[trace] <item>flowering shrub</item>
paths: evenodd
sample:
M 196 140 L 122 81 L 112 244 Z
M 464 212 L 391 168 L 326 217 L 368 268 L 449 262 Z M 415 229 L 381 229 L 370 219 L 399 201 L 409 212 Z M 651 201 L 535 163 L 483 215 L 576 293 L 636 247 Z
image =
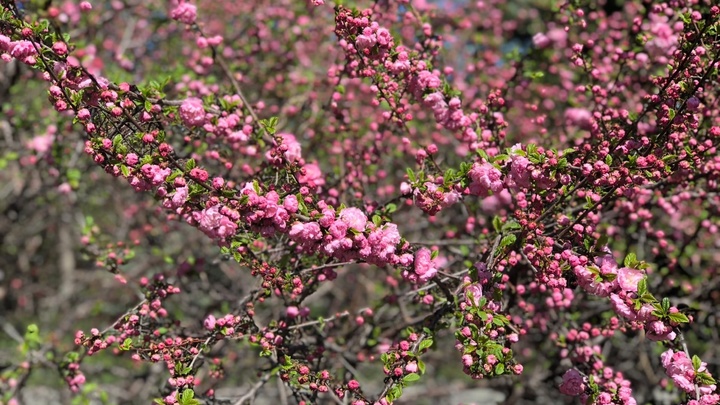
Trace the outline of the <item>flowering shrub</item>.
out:
M 37 374 L 60 376 L 76 401 L 132 395 L 132 401 L 163 404 L 250 403 L 265 390 L 283 403 L 416 404 L 411 390 L 436 386 L 455 370 L 506 393 L 508 403 L 578 400 L 586 404 L 634 404 L 654 401 L 662 388 L 674 403 L 717 405 L 717 325 L 720 205 L 720 120 L 717 82 L 720 77 L 720 7 L 704 1 L 553 2 L 474 2 L 383 1 L 328 4 L 322 1 L 226 2 L 199 1 L 79 3 L 67 0 L 60 4 L 0 0 L 0 82 L 4 211 L 3 267 L 12 288 L 0 290 L 13 314 L 5 328 L 21 347 L 0 375 L 0 402 L 17 405 Z M 553 388 L 546 398 L 531 393 Z M 64 315 L 49 320 L 50 308 Z

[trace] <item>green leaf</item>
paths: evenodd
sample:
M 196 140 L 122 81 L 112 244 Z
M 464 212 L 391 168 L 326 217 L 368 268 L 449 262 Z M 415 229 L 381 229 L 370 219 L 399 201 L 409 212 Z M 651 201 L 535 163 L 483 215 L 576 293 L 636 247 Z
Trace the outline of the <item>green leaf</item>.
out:
M 434 343 L 433 339 L 429 338 L 424 340 L 418 345 L 419 351 L 421 351 L 430 348 L 433 344 Z
M 505 367 L 503 363 L 499 363 L 495 366 L 495 370 L 494 371 L 496 375 L 501 375 L 504 373 L 505 369 Z
M 121 143 L 123 139 L 122 135 L 118 134 L 113 138 L 112 143 L 113 148 L 117 148 Z
M 637 259 L 635 253 L 630 252 L 625 258 L 624 261 L 624 266 L 627 267 L 632 267 L 637 263 Z
M 196 167 L 196 163 L 194 159 L 190 159 L 186 162 L 185 167 L 187 171 L 194 169 Z
M 716 380 L 709 374 L 705 372 L 701 372 L 696 374 L 696 379 L 695 377 L 696 382 L 700 384 L 701 385 L 714 385 L 716 384 Z
M 181 396 L 181 400 L 184 404 L 185 403 L 189 401 L 194 398 L 194 391 L 191 389 L 185 389 L 182 394 Z
M 398 399 L 402 396 L 402 387 L 398 385 L 395 385 L 389 390 L 387 395 L 386 396 L 386 400 L 389 402 L 393 402 Z
M 677 313 L 673 313 L 668 315 L 669 319 L 674 322 L 682 324 L 683 323 L 689 323 L 689 319 L 685 314 L 678 312 Z
M 416 373 L 410 373 L 403 377 L 403 382 L 405 383 L 409 383 L 417 381 L 420 379 L 420 375 Z
M 407 172 L 408 178 L 410 181 L 411 182 L 415 182 L 416 180 L 415 174 L 412 169 L 408 168 L 406 172 Z
M 499 248 L 504 248 L 504 247 L 512 245 L 517 239 L 516 235 L 512 234 L 509 234 L 502 238 L 501 242 L 500 243 Z
M 493 219 L 492 224 L 493 222 L 493 226 L 496 232 L 500 233 L 502 229 L 502 221 L 500 217 L 499 216 L 495 216 Z
M 700 358 L 696 355 L 693 355 L 692 358 L 692 363 L 695 371 L 697 371 L 700 367 L 702 362 Z
M 669 298 L 666 297 L 662 299 L 661 304 L 662 310 L 667 313 L 668 312 L 671 305 L 670 302 Z
M 648 292 L 647 287 L 647 282 L 645 278 L 644 278 L 638 282 L 638 296 L 642 297 L 643 296 Z

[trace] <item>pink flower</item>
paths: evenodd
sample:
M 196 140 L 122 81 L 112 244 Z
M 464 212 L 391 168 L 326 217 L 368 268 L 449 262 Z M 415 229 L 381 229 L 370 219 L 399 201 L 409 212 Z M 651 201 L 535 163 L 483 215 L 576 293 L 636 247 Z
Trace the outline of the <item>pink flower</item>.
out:
M 67 45 L 63 42 L 56 42 L 52 47 L 53 51 L 57 54 L 63 56 L 61 55 L 66 55 L 68 51 Z
M 157 165 L 146 164 L 141 167 L 141 171 L 150 184 L 154 186 L 157 186 L 163 183 L 167 177 L 171 174 L 172 170 L 169 168 L 164 168 L 164 169 Z
M 285 158 L 288 162 L 295 162 L 300 160 L 302 156 L 301 155 L 302 150 L 300 145 L 296 138 L 293 134 L 286 133 L 282 133 L 277 135 L 283 138 L 282 143 L 283 147 L 287 147 L 287 149 L 283 154 Z
M 209 330 L 214 330 L 216 325 L 216 319 L 213 315 L 209 315 L 204 321 L 204 327 Z
M 187 186 L 177 188 L 171 199 L 173 207 L 177 208 L 180 207 L 184 204 L 187 199 L 189 192 L 189 190 Z
M 195 127 L 202 126 L 205 122 L 205 111 L 202 100 L 192 97 L 185 99 L 179 109 L 180 116 L 186 126 Z
M 390 33 L 387 29 L 383 28 L 379 28 L 376 33 L 377 41 L 380 45 L 385 47 L 389 47 L 392 45 L 393 39 L 392 35 Z
M 573 125 L 585 130 L 588 130 L 592 128 L 592 114 L 589 110 L 580 108 L 570 108 L 565 111 L 565 120 L 569 123 L 567 124 Z
M 227 216 L 223 214 L 224 208 L 220 205 L 215 205 L 200 212 L 197 211 L 192 213 L 192 217 L 198 224 L 198 228 L 209 236 L 214 239 L 224 239 L 233 235 L 234 235 L 238 225 Z
M 29 63 L 27 59 L 36 55 L 37 53 L 35 48 L 32 42 L 25 40 L 22 40 L 13 42 L 9 45 L 9 51 L 10 55 L 16 58 L 21 60 L 26 63 Z
M 666 325 L 660 321 L 652 321 L 645 325 L 646 335 L 647 339 L 654 341 L 675 340 L 676 334 L 670 326 Z
M 289 306 L 291 307 L 287 307 L 286 312 L 286 316 L 289 318 L 294 318 L 298 316 L 300 312 L 298 307 L 294 306 Z
M 367 240 L 372 250 L 370 261 L 376 260 L 390 262 L 393 258 L 395 254 L 397 245 L 400 241 L 401 237 L 397 229 L 397 224 L 389 223 L 379 229 L 374 230 L 368 235 Z
M 170 11 L 170 17 L 175 20 L 182 22 L 188 25 L 192 25 L 195 21 L 197 16 L 197 10 L 196 6 L 184 2 L 180 2 L 175 8 Z
M 89 118 L 90 118 L 91 115 L 88 109 L 84 108 L 82 109 L 80 109 L 77 114 L 77 118 L 80 120 L 85 120 Z
M 513 156 L 512 161 L 510 166 L 509 181 L 510 184 L 525 188 L 531 187 L 531 162 L 525 156 Z
M 637 292 L 637 288 L 638 284 L 645 276 L 643 271 L 629 268 L 620 268 L 617 272 L 617 280 L 619 287 L 625 291 L 630 292 Z
M 552 40 L 543 33 L 536 33 L 532 38 L 533 43 L 537 49 L 542 49 L 546 48 L 552 44 Z
M 0 34 L 0 52 L 7 52 L 10 48 L 11 40 L 9 37 Z
M 666 373 L 673 381 L 677 386 L 687 392 L 692 392 L 696 389 L 694 385 L 695 371 L 691 361 L 684 352 L 675 352 L 671 349 L 670 349 L 661 354 L 661 361 Z
M 299 204 L 296 196 L 291 194 L 291 195 L 286 196 L 283 202 L 283 207 L 290 213 L 294 213 L 298 211 Z
M 50 134 L 39 135 L 33 138 L 27 143 L 27 147 L 32 150 L 35 150 L 39 154 L 44 154 L 48 152 L 54 143 L 55 137 L 53 134 L 49 133 Z
M 420 248 L 415 252 L 414 269 L 414 278 L 422 282 L 427 282 L 435 276 L 438 270 L 436 266 L 435 262 L 432 258 L 432 252 L 426 248 Z
M 325 184 L 325 180 L 318 164 L 316 163 L 308 163 L 303 166 L 304 174 L 299 173 L 297 176 L 298 182 L 301 184 L 306 184 L 310 186 L 321 186 Z M 312 185 L 309 183 L 313 183 Z
M 476 306 L 478 306 L 483 293 L 482 292 L 482 286 L 477 283 L 472 283 L 465 288 L 465 292 L 466 300 L 472 300 L 472 303 Z
M 442 207 L 445 208 L 449 207 L 461 200 L 461 194 L 454 190 L 444 193 L 443 196 Z
M 568 369 L 563 376 L 563 380 L 559 387 L 560 392 L 566 395 L 575 396 L 582 394 L 585 390 L 585 378 L 580 372 L 575 369 Z
M 358 208 L 351 207 L 349 208 L 345 208 L 339 212 L 339 219 L 348 225 L 348 227 L 357 231 L 362 232 L 364 231 L 367 223 L 367 216 Z
M 620 315 L 624 318 L 628 320 L 632 321 L 636 319 L 636 315 L 632 308 L 622 298 L 616 294 L 611 294 L 610 297 L 611 304 L 615 312 Z
M 491 193 L 499 193 L 504 188 L 503 183 L 501 178 L 502 174 L 496 167 L 489 163 L 486 162 L 481 164 L 475 162 L 468 174 L 472 181 L 469 187 L 470 194 L 479 196 L 486 197 Z

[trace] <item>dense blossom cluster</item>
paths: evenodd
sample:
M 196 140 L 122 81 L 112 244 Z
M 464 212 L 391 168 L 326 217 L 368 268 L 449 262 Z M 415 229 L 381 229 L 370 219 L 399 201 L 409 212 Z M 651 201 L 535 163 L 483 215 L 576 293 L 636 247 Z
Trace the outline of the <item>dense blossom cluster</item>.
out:
M 20 61 L 45 81 L 51 106 L 84 129 L 82 150 L 108 174 L 125 179 L 134 191 L 152 193 L 170 218 L 196 227 L 259 281 L 226 315 L 200 314 L 195 333 L 184 331 L 164 302 L 182 292 L 163 275 L 137 280 L 144 300 L 105 330 L 78 331 L 74 341 L 90 356 L 105 350 L 130 353 L 135 362 L 164 363 L 170 376 L 159 402 L 188 404 L 200 393 L 202 360 L 219 341 L 246 341 L 270 362 L 261 384 L 276 376 L 302 404 L 322 398 L 349 399 L 352 404 L 391 404 L 426 371 L 422 357 L 448 328 L 454 335 L 460 368 L 474 380 L 524 373 L 523 357 L 547 355 L 527 342 L 545 341 L 560 392 L 590 404 L 636 404 L 629 375 L 612 367 L 600 346 L 638 331 L 667 350 L 653 364 L 663 368 L 686 404 L 718 405 L 717 385 L 705 362 L 689 354 L 682 332 L 697 319 L 680 311 L 676 289 L 686 292 L 700 287 L 667 279 L 691 265 L 697 277 L 716 276 L 717 260 L 711 240 L 720 228 L 720 183 L 718 94 L 711 84 L 718 80 L 720 8 L 696 2 L 628 2 L 622 14 L 563 2 L 543 31 L 507 56 L 499 50 L 527 32 L 516 22 L 493 23 L 481 13 L 449 15 L 447 24 L 429 2 L 377 2 L 372 8 L 334 8 L 333 60 L 319 79 L 309 77 L 314 58 L 309 37 L 332 27 L 330 7 L 285 4 L 247 11 L 258 18 L 243 39 L 210 20 L 226 11 L 215 5 L 174 0 L 166 15 L 182 26 L 157 33 L 166 39 L 181 34 L 187 75 L 172 78 L 175 87 L 153 83 L 144 87 L 113 79 L 100 67 L 97 51 L 75 48 L 40 22 L 43 17 L 64 24 L 93 9 L 87 3 L 28 17 L 14 2 L 2 1 L 0 56 L 3 61 Z M 378 294 L 355 282 L 373 273 L 384 296 L 363 299 L 365 308 L 312 318 L 312 298 L 337 279 L 342 266 L 356 285 L 346 296 Z M 365 393 L 357 379 L 356 363 L 380 359 L 386 383 L 379 395 Z M 55 126 L 27 142 L 25 148 L 50 161 L 60 137 Z M 85 381 L 78 356 L 68 356 L 58 367 L 71 390 L 76 393 Z M 257 84 L 244 71 L 271 55 L 280 55 Z M 502 20 L 502 1 L 477 2 L 476 7 Z M 455 47 L 467 67 L 460 73 L 442 58 Z M 177 270 L 179 280 L 197 271 L 188 263 Z M 210 366 L 210 376 L 223 376 L 219 361 Z M 602 312 L 582 310 L 588 301 L 602 306 Z M 244 89 L 257 85 L 255 101 L 249 101 Z M 118 64 L 131 71 L 132 62 L 118 55 Z M 212 401 L 215 392 L 208 388 L 201 396 Z M 273 35 L 292 35 L 289 45 Z M 474 33 L 475 25 L 494 35 Z

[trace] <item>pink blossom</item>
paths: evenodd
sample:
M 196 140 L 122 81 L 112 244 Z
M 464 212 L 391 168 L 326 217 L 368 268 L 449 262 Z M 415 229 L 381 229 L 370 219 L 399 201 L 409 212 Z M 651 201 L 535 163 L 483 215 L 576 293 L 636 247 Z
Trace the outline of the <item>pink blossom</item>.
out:
M 223 207 L 218 204 L 200 211 L 192 212 L 192 217 L 198 224 L 198 228 L 210 237 L 214 239 L 224 239 L 233 235 L 237 229 L 237 225 L 235 222 L 231 221 L 229 217 L 223 214 Z
M 445 208 L 449 207 L 460 201 L 462 197 L 460 193 L 454 190 L 450 190 L 449 192 L 443 193 L 443 196 L 442 207 Z
M 503 188 L 503 182 L 501 178 L 502 174 L 496 167 L 486 161 L 484 164 L 474 163 L 468 174 L 472 181 L 469 187 L 470 194 L 485 197 L 491 193 L 499 193 Z
M 619 315 L 628 320 L 632 321 L 636 319 L 636 315 L 631 306 L 624 300 L 616 294 L 611 294 L 610 297 L 611 304 L 615 312 Z
M 302 156 L 301 155 L 302 150 L 301 146 L 293 134 L 286 133 L 278 134 L 278 136 L 282 137 L 282 145 L 288 149 L 283 153 L 285 159 L 289 162 L 295 162 L 300 160 Z
M 30 140 L 27 144 L 28 148 L 35 151 L 39 154 L 43 155 L 49 151 L 52 146 L 54 142 L 55 138 L 54 134 L 48 133 L 49 134 L 40 135 L 36 136 Z
M 473 283 L 465 287 L 465 292 L 466 300 L 471 298 L 473 305 L 478 306 L 483 295 L 482 290 L 482 286 L 477 283 Z
M 573 368 L 566 371 L 563 376 L 563 380 L 559 388 L 560 392 L 566 395 L 575 396 L 582 394 L 585 390 L 585 378 L 580 372 Z
M 630 292 L 637 292 L 637 288 L 638 284 L 645 276 L 643 271 L 624 267 L 625 268 L 620 268 L 617 272 L 617 281 L 620 288 L 625 291 Z
M 415 279 L 423 283 L 428 281 L 436 275 L 438 270 L 434 259 L 432 259 L 432 252 L 426 248 L 421 248 L 416 251 L 414 261 L 414 274 L 410 278 L 411 280 Z
M 138 157 L 135 153 L 129 152 L 125 158 L 125 163 L 126 163 L 131 166 L 135 166 L 140 159 L 138 159 Z
M 141 171 L 145 177 L 152 186 L 157 186 L 163 183 L 167 177 L 173 171 L 169 168 L 164 168 L 164 169 L 157 165 L 146 164 L 141 167 Z
M 531 184 L 531 162 L 524 156 L 517 155 L 512 157 L 512 160 L 510 166 L 510 172 L 508 177 L 508 181 L 511 186 L 516 186 L 525 188 L 529 188 Z
M 670 349 L 661 354 L 661 361 L 666 373 L 673 381 L 677 386 L 687 392 L 693 392 L 695 389 L 694 381 L 695 375 L 695 371 L 691 360 L 685 353 L 680 351 L 676 352 Z
M 592 123 L 592 114 L 589 110 L 580 108 L 570 108 L 565 111 L 565 118 L 567 122 L 571 125 L 573 125 L 585 130 L 591 129 Z
M 214 330 L 216 325 L 216 318 L 212 315 L 210 315 L 205 319 L 203 324 L 206 329 L 210 330 Z
M 182 206 L 185 202 L 187 199 L 189 192 L 189 190 L 187 186 L 177 188 L 171 199 L 173 207 L 177 208 Z
M 352 207 L 350 208 L 345 208 L 339 212 L 339 219 L 346 223 L 348 227 L 357 231 L 362 232 L 364 231 L 367 223 L 367 217 L 361 210 L 357 208 Z
M 299 204 L 296 196 L 291 194 L 291 195 L 286 196 L 283 202 L 283 205 L 286 210 L 290 213 L 294 213 L 298 211 Z
M 197 10 L 196 6 L 187 3 L 182 0 L 180 0 L 181 2 L 174 7 L 170 12 L 170 17 L 175 20 L 179 21 L 188 25 L 194 24 L 197 16 Z
M 672 327 L 667 325 L 660 321 L 652 321 L 645 325 L 646 335 L 647 339 L 654 341 L 674 340 L 677 334 L 674 332 Z
M 0 34 L 0 52 L 8 52 L 10 48 L 10 45 L 12 41 L 10 38 L 4 35 Z
M 205 111 L 202 100 L 192 97 L 184 100 L 179 109 L 180 117 L 187 126 L 194 127 L 202 126 L 205 122 Z
M 609 296 L 611 292 L 615 290 L 615 284 L 610 281 L 596 281 L 596 274 L 592 272 L 585 266 L 574 266 L 573 271 L 577 278 L 579 285 L 585 290 L 590 293 L 601 297 L 605 297 Z
M 9 47 L 9 51 L 10 55 L 26 63 L 31 63 L 32 58 L 37 54 L 35 47 L 32 42 L 25 40 L 21 40 L 10 43 Z
M 543 33 L 536 33 L 532 38 L 533 43 L 538 49 L 542 49 L 546 48 L 552 44 L 552 40 Z
M 396 224 L 390 223 L 380 228 L 373 231 L 369 234 L 367 240 L 372 250 L 372 257 L 371 261 L 375 261 L 375 259 L 388 262 L 392 260 L 395 254 L 397 245 L 400 241 L 401 237 L 398 231 Z
M 291 319 L 297 317 L 300 313 L 300 311 L 298 307 L 294 306 L 290 306 L 286 308 L 286 316 Z

